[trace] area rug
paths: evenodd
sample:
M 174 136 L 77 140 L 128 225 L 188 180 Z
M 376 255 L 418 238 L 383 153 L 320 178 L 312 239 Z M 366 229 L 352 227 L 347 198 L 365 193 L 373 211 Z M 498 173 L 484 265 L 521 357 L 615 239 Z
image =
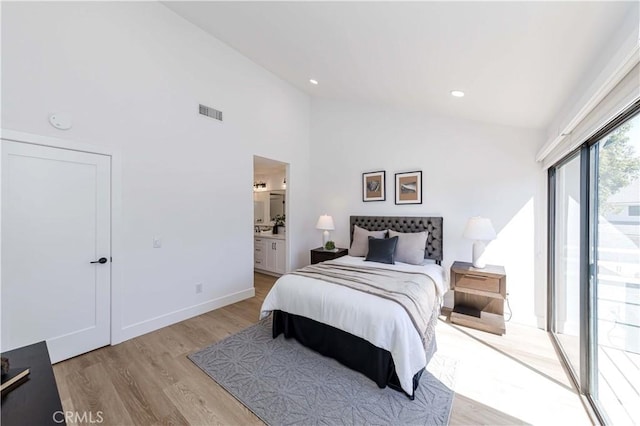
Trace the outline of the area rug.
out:
M 435 355 L 422 376 L 416 394 L 415 400 L 411 401 L 404 394 L 388 388 L 380 389 L 373 381 L 333 360 L 303 346 L 294 339 L 285 339 L 282 334 L 274 340 L 271 336 L 271 324 L 268 318 L 191 355 L 188 358 L 268 425 L 294 424 L 362 424 L 443 425 L 448 424 L 454 392 L 455 361 Z

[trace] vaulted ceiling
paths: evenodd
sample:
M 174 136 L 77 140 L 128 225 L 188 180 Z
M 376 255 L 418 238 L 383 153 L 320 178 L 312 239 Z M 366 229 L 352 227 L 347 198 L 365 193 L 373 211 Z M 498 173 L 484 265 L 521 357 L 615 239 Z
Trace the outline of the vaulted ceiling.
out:
M 444 115 L 506 125 L 531 128 L 546 128 L 592 65 L 596 63 L 626 15 L 639 12 L 636 2 L 183 2 L 164 2 L 169 8 L 281 78 L 313 96 L 421 109 Z M 450 90 L 463 90 L 464 98 L 453 98 Z M 309 78 L 317 79 L 319 85 L 310 85 Z

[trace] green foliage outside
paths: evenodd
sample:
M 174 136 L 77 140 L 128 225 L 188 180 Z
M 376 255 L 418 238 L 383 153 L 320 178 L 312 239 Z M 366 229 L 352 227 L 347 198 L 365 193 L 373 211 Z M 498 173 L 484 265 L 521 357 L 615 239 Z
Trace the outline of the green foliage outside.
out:
M 632 123 L 628 122 L 611 132 L 605 141 L 600 143 L 599 156 L 599 171 L 598 190 L 600 215 L 603 215 L 620 212 L 621 207 L 609 204 L 608 201 L 609 197 L 628 185 L 640 176 L 640 158 L 633 147 L 629 142 L 629 131 Z

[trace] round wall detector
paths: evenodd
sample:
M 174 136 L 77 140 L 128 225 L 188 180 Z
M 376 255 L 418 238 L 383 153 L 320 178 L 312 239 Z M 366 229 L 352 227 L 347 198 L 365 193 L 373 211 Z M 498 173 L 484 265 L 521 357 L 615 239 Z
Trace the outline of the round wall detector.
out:
M 72 126 L 72 120 L 70 115 L 63 113 L 54 113 L 49 116 L 49 121 L 52 126 L 60 130 L 69 130 Z

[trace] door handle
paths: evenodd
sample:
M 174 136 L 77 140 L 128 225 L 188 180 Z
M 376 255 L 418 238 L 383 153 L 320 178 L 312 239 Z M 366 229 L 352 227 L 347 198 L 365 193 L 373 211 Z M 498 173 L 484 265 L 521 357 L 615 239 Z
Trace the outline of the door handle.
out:
M 101 258 L 96 261 L 92 261 L 89 263 L 93 264 L 98 263 L 103 264 L 108 262 L 106 261 L 108 261 L 106 257 L 103 257 Z

